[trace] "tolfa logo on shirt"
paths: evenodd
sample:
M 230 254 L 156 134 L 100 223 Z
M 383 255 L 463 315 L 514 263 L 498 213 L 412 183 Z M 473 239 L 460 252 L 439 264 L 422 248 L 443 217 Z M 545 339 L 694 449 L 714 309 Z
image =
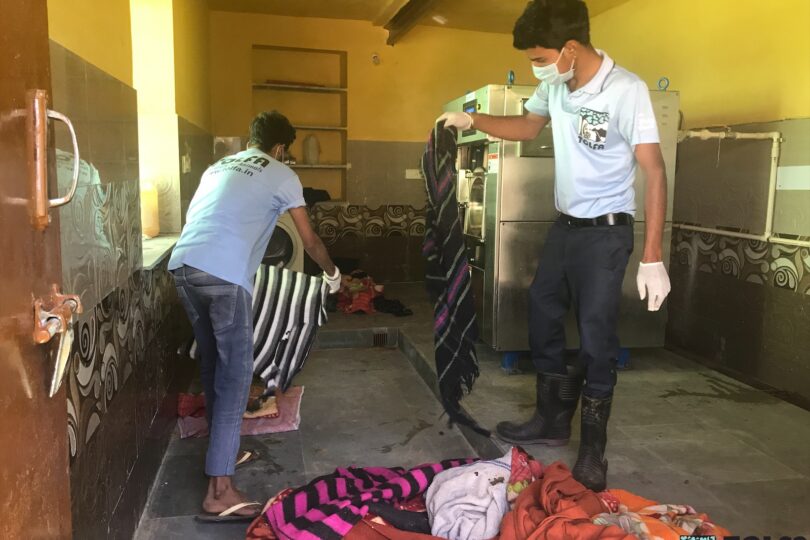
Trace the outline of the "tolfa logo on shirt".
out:
M 607 136 L 610 115 L 608 113 L 596 111 L 584 107 L 580 109 L 580 115 L 578 135 L 578 139 L 581 144 L 585 145 L 594 150 L 604 150 Z
M 270 164 L 270 161 L 267 159 L 258 155 L 251 155 L 243 158 L 227 157 L 222 159 L 217 163 L 220 165 L 225 165 L 237 163 L 240 164 L 252 164 L 257 165 L 263 168 Z

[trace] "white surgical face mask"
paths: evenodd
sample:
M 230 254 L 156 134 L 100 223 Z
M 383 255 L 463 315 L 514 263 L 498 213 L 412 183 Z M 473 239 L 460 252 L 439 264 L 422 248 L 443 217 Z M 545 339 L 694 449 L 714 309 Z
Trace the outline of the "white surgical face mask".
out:
M 574 75 L 574 70 L 575 58 L 572 62 L 571 67 L 566 73 L 560 73 L 558 64 L 563 55 L 562 49 L 556 63 L 541 67 L 532 65 L 533 73 L 537 79 L 549 85 L 557 85 L 562 84 L 572 79 Z
M 278 152 L 276 152 L 276 155 L 272 156 L 274 159 L 282 163 L 285 161 L 285 150 L 284 146 L 280 146 Z

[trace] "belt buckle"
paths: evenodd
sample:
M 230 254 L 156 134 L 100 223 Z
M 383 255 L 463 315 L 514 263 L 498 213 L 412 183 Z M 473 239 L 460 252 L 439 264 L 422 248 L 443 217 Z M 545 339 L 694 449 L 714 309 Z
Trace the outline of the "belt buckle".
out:
M 608 225 L 612 226 L 616 225 L 617 221 L 617 215 L 613 213 L 610 213 L 605 216 Z

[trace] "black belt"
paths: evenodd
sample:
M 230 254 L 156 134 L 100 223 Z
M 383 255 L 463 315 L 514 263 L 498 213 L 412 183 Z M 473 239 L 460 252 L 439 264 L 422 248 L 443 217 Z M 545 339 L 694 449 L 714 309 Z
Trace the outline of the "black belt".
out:
M 577 228 L 582 227 L 607 226 L 633 225 L 634 219 L 632 215 L 625 213 L 612 213 L 592 218 L 577 218 L 561 213 L 557 221 L 568 226 Z

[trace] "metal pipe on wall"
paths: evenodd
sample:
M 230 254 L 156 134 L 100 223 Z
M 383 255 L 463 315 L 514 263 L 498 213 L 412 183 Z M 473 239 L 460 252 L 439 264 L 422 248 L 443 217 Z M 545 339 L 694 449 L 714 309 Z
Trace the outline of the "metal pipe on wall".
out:
M 694 231 L 772 243 L 803 247 L 810 247 L 810 241 L 781 238 L 773 233 L 773 227 L 778 169 L 778 165 L 781 149 L 782 136 L 780 132 L 745 133 L 728 131 L 716 132 L 704 129 L 682 132 L 679 137 L 679 141 L 691 138 L 695 138 L 703 140 L 724 139 L 772 140 L 771 162 L 769 179 L 768 196 L 765 230 L 763 234 L 759 235 L 730 231 L 723 229 L 683 224 L 673 223 L 673 227 Z

